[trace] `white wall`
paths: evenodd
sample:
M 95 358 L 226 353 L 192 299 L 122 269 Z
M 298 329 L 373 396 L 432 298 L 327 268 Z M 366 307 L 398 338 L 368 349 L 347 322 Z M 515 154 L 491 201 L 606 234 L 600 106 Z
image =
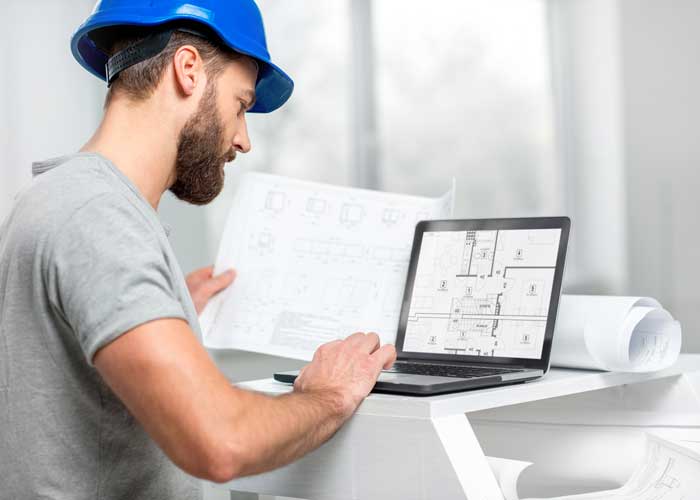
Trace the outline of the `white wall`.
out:
M 683 324 L 685 352 L 700 352 L 700 318 L 696 315 L 700 301 L 696 287 L 700 280 L 700 267 L 696 261 L 700 245 L 697 219 L 700 203 L 697 193 L 700 188 L 700 144 L 696 122 L 700 112 L 700 45 L 700 2 L 689 0 L 666 2 L 659 0 L 550 0 L 553 56 L 559 125 L 560 161 L 565 173 L 566 199 L 573 227 L 566 283 L 568 292 L 650 295 L 660 300 Z
M 70 35 L 94 6 L 92 0 L 74 0 L 68 9 L 64 3 L 51 0 L 4 0 L 2 4 L 2 18 L 6 20 L 0 33 L 0 44 L 3 48 L 3 70 L 0 76 L 0 220 L 8 213 L 18 191 L 31 180 L 31 162 L 76 151 L 87 141 L 100 118 L 104 88 L 100 81 L 80 68 L 71 55 L 69 45 Z
M 629 292 L 653 295 L 666 304 L 683 325 L 684 350 L 700 352 L 700 260 L 700 122 L 700 3 L 695 0 L 621 0 L 620 9 L 625 134 L 629 279 Z
M 560 185 L 572 226 L 564 287 L 566 293 L 595 293 L 622 294 L 627 288 L 626 229 L 624 170 L 624 148 L 622 114 L 622 85 L 618 3 L 610 0 L 550 0 L 549 7 L 553 77 L 557 111 L 558 163 L 564 182 Z

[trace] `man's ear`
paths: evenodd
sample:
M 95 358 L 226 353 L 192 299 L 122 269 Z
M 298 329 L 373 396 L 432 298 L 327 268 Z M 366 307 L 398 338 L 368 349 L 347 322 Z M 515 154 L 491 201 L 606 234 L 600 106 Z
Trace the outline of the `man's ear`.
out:
M 204 73 L 204 64 L 201 56 L 197 49 L 191 45 L 184 45 L 179 47 L 173 57 L 173 62 L 175 79 L 179 90 L 186 96 L 192 95 L 195 91 L 197 87 L 203 83 Z

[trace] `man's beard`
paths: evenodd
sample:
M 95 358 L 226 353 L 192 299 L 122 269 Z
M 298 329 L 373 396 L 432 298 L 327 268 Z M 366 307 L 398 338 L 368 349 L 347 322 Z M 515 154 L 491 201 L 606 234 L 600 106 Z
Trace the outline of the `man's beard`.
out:
M 224 163 L 231 161 L 235 158 L 235 151 L 231 147 L 225 154 L 220 153 L 224 142 L 224 127 L 216 103 L 216 86 L 210 81 L 194 115 L 188 119 L 179 135 L 175 169 L 176 179 L 170 190 L 177 198 L 193 204 L 200 205 L 209 203 L 220 193 L 224 186 Z

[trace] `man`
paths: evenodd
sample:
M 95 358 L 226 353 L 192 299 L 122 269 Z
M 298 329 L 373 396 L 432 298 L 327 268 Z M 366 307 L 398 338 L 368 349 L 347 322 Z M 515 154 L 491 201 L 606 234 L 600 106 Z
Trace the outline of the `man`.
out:
M 380 346 L 377 335 L 358 333 L 320 347 L 289 395 L 273 398 L 231 387 L 200 343 L 196 312 L 202 309 L 210 296 L 233 281 L 233 273 L 213 278 L 209 267 L 184 279 L 156 214 L 160 198 L 168 188 L 181 199 L 200 205 L 211 201 L 222 189 L 224 163 L 251 149 L 246 126 L 246 111 L 273 111 L 291 95 L 292 81 L 269 60 L 259 11 L 252 0 L 134 2 L 130 0 L 103 0 L 73 38 L 73 51 L 81 64 L 110 83 L 102 124 L 79 153 L 34 164 L 35 182 L 18 199 L 0 234 L 0 498 L 105 499 L 188 499 L 200 496 L 193 476 L 219 482 L 280 467 L 304 455 L 328 439 L 351 415 L 371 389 L 381 369 L 395 360 L 394 346 Z

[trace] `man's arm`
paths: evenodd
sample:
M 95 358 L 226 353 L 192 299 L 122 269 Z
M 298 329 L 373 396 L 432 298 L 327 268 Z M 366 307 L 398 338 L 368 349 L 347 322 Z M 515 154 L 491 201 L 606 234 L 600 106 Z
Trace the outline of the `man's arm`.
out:
M 386 345 L 380 348 L 377 335 L 357 333 L 342 341 L 335 341 L 320 347 L 311 363 L 304 368 L 291 394 L 274 398 L 233 387 L 214 364 L 185 321 L 178 319 L 161 319 L 138 326 L 98 351 L 93 362 L 105 381 L 173 462 L 191 475 L 223 483 L 236 477 L 263 472 L 289 463 L 321 445 L 347 420 L 371 389 L 381 369 L 392 364 L 396 356 L 394 346 Z

